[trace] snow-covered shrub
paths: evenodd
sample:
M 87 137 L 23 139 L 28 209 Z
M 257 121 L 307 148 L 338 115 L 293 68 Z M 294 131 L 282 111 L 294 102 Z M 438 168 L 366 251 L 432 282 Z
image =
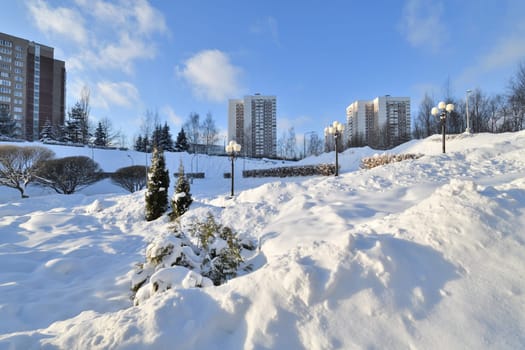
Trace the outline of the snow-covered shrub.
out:
M 420 154 L 404 154 L 394 155 L 385 153 L 381 155 L 376 154 L 371 157 L 366 157 L 361 160 L 361 168 L 366 169 L 370 169 L 379 166 L 385 165 L 394 162 L 398 162 L 409 159 L 417 159 L 423 156 Z
M 172 219 L 176 219 L 182 215 L 186 212 L 193 201 L 190 191 L 190 184 L 184 173 L 184 168 L 181 160 L 179 167 L 178 179 L 175 188 L 174 194 L 172 198 L 171 204 L 172 208 L 172 212 L 170 216 Z
M 181 227 L 177 228 L 175 233 L 159 236 L 149 244 L 146 250 L 146 262 L 137 265 L 132 277 L 131 285 L 133 304 L 138 305 L 155 293 L 175 288 L 184 288 L 203 287 L 219 285 L 236 276 L 239 268 L 243 260 L 241 254 L 242 246 L 237 236 L 229 227 L 225 227 L 217 223 L 212 214 L 208 214 L 207 219 L 203 222 L 195 222 L 191 224 L 188 230 L 198 244 L 193 244 Z
M 190 229 L 190 233 L 198 239 L 200 246 L 206 255 L 203 260 L 202 269 L 202 274 L 208 277 L 213 281 L 215 285 L 219 285 L 236 276 L 238 268 L 243 261 L 241 254 L 241 244 L 237 236 L 229 227 L 225 227 L 216 222 L 212 214 L 208 212 L 207 221 L 194 223 Z
M 147 221 L 151 221 L 156 219 L 166 212 L 168 205 L 169 174 L 165 167 L 165 160 L 163 151 L 156 148 L 153 150 L 152 161 L 152 165 L 148 174 L 148 178 L 147 189 L 145 197 L 146 206 L 145 210 L 146 212 L 145 216 Z

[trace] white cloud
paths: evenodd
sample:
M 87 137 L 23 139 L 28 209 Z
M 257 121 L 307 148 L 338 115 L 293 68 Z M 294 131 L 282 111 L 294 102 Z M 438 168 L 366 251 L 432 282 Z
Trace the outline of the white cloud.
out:
M 178 127 L 182 125 L 183 123 L 183 118 L 177 114 L 171 106 L 165 105 L 161 110 L 161 114 L 166 116 L 168 120 L 176 126 Z
M 30 13 L 39 30 L 47 34 L 57 34 L 72 39 L 77 45 L 69 50 L 70 57 L 66 58 L 68 69 L 74 71 L 99 70 L 109 70 L 118 69 L 128 74 L 133 73 L 134 64 L 137 60 L 154 58 L 157 54 L 157 49 L 151 35 L 157 33 L 166 34 L 168 31 L 163 14 L 152 6 L 147 0 L 121 0 L 112 2 L 103 0 L 76 0 L 69 8 L 61 7 L 53 7 L 42 0 L 29 0 L 27 4 Z M 85 23 L 89 20 L 91 24 L 88 28 Z M 90 38 L 97 38 L 97 40 L 87 40 Z
M 27 3 L 29 12 L 39 30 L 49 35 L 58 35 L 71 40 L 79 44 L 85 44 L 88 40 L 88 33 L 84 25 L 84 19 L 80 13 L 72 9 L 61 7 L 53 8 L 49 7 L 47 3 L 41 0 L 32 0 Z
M 442 17 L 443 9 L 441 4 L 435 3 L 431 0 L 407 0 L 404 6 L 402 20 L 400 26 L 401 31 L 411 45 L 418 47 L 426 47 L 434 51 L 439 50 L 444 44 L 448 37 L 448 34 L 442 21 Z
M 110 104 L 124 107 L 130 107 L 134 105 L 139 101 L 140 95 L 136 87 L 132 84 L 128 82 L 118 82 L 102 81 L 97 83 L 96 88 L 95 101 L 92 103 L 101 107 L 108 108 Z
M 216 102 L 221 102 L 237 96 L 241 90 L 239 79 L 242 71 L 231 63 L 228 55 L 218 50 L 205 50 L 198 53 L 186 61 L 182 69 L 177 67 L 177 74 L 185 79 L 191 86 L 194 94 L 199 97 Z

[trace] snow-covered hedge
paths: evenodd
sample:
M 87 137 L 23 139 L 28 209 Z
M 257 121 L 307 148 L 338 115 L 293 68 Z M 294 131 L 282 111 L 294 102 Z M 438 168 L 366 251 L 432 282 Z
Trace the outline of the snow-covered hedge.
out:
M 288 177 L 305 176 L 322 175 L 327 176 L 335 174 L 335 164 L 319 164 L 317 165 L 291 166 L 287 167 L 279 167 L 275 168 L 261 169 L 247 170 L 243 171 L 243 177 Z
M 209 214 L 204 222 L 194 222 L 187 230 L 188 236 L 179 227 L 176 232 L 163 235 L 152 241 L 146 249 L 146 262 L 137 265 L 132 277 L 131 286 L 133 294 L 132 298 L 135 306 L 141 303 L 152 295 L 169 289 L 203 287 L 223 284 L 229 279 L 236 277 L 243 260 L 240 252 L 247 246 L 241 244 L 237 236 L 229 227 L 225 227 L 216 222 L 213 215 Z M 195 244 L 189 239 L 190 235 L 196 239 Z
M 376 154 L 370 157 L 366 157 L 361 160 L 361 168 L 366 169 L 370 169 L 379 166 L 385 165 L 394 162 L 398 162 L 409 159 L 415 159 L 419 158 L 423 156 L 422 154 L 401 154 L 397 155 L 389 154 L 384 154 L 380 155 Z

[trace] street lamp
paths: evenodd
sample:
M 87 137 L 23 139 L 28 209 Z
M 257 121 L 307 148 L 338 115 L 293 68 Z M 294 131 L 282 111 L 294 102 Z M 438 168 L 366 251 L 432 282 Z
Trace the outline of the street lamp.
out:
M 446 124 L 447 112 L 450 114 L 454 109 L 454 105 L 452 104 L 446 104 L 445 102 L 441 101 L 439 103 L 437 107 L 433 107 L 431 111 L 432 116 L 437 116 L 439 113 L 441 123 L 442 133 L 442 152 L 445 153 L 445 142 Z
M 230 160 L 231 160 L 231 195 L 233 198 L 234 194 L 234 162 L 239 153 L 241 149 L 241 145 L 232 140 L 225 146 L 225 150 L 228 155 Z
M 334 135 L 335 145 L 336 164 L 335 165 L 335 176 L 338 176 L 338 140 L 342 134 L 343 128 L 344 130 L 344 125 L 338 122 L 339 121 L 334 121 L 332 125 L 326 128 L 325 129 L 325 133 L 329 134 Z
M 134 166 L 134 161 L 132 157 L 130 156 L 132 155 L 127 154 L 127 157 L 130 158 L 132 166 Z
M 468 105 L 469 99 L 469 95 L 471 92 L 470 88 L 469 90 L 468 88 L 466 91 L 466 124 L 467 122 L 465 133 L 470 133 L 469 113 L 469 109 Z

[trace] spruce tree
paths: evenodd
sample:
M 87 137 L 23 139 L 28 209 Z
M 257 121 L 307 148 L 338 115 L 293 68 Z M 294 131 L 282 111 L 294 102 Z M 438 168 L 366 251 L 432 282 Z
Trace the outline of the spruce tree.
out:
M 188 151 L 189 147 L 187 138 L 183 127 L 179 133 L 178 133 L 175 145 L 175 151 L 178 152 L 183 152 Z
M 168 204 L 169 173 L 166 169 L 164 155 L 161 149 L 153 148 L 152 163 L 148 176 L 147 189 L 145 197 L 146 206 L 145 210 L 146 212 L 145 216 L 147 221 L 151 221 L 157 219 L 167 211 Z
M 163 128 L 162 126 L 161 135 L 162 145 L 164 150 L 166 151 L 170 151 L 170 152 L 174 151 L 174 144 L 170 129 L 167 123 L 165 122 Z
M 104 128 L 101 122 L 99 122 L 97 127 L 95 131 L 95 137 L 94 144 L 98 146 L 108 146 L 108 137 Z
M 175 187 L 175 192 L 172 199 L 171 204 L 172 208 L 171 219 L 175 219 L 181 216 L 187 211 L 193 200 L 190 191 L 190 184 L 184 173 L 184 168 L 181 160 L 179 167 L 179 171 L 177 183 Z

